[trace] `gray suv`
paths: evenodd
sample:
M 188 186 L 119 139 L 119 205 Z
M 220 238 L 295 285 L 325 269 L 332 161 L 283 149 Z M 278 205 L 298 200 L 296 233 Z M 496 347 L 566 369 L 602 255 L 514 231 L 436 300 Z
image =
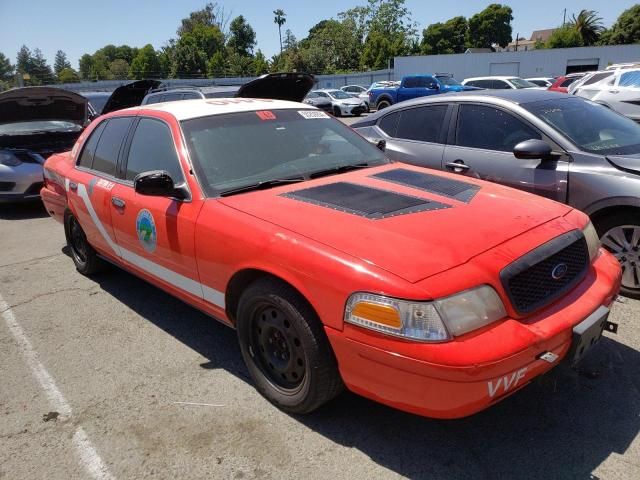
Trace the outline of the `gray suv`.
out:
M 547 197 L 570 205 L 589 214 L 605 247 L 617 257 L 623 267 L 622 294 L 640 299 L 640 125 L 602 106 L 581 98 L 555 92 L 528 89 L 481 91 L 439 95 L 399 103 L 351 125 L 360 133 L 375 143 L 385 140 L 387 155 L 393 160 L 457 173 L 499 183 Z

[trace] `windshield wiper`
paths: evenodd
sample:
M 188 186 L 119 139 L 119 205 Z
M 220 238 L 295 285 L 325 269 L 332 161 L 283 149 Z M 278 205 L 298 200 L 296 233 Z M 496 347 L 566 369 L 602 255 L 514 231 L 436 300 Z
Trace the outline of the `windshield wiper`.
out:
M 357 164 L 344 165 L 316 171 L 309 174 L 309 178 L 313 179 L 318 178 L 325 176 L 343 173 L 354 170 L 370 167 L 369 163 L 361 163 Z
M 289 178 L 268 180 L 255 183 L 225 190 L 219 193 L 221 197 L 228 196 L 235 194 L 247 192 L 249 191 L 262 190 L 282 185 L 301 182 L 305 180 L 305 178 L 301 176 L 299 177 L 293 177 Z

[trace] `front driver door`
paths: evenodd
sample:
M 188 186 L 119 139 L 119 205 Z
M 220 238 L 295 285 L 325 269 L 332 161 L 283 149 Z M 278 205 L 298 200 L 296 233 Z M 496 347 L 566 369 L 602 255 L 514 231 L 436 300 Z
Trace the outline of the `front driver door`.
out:
M 121 175 L 125 181 L 112 189 L 112 221 L 116 239 L 123 259 L 136 269 L 196 299 L 201 299 L 203 295 L 199 281 L 194 248 L 194 233 L 197 216 L 201 207 L 201 199 L 180 200 L 161 196 L 141 195 L 135 192 L 133 181 L 137 174 L 152 170 L 165 170 L 173 177 L 175 185 L 184 182 L 185 178 L 171 130 L 168 124 L 160 119 L 141 117 L 136 126 L 121 168 Z
M 567 199 L 568 156 L 561 154 L 557 160 L 530 160 L 516 159 L 512 152 L 516 144 L 529 139 L 543 139 L 555 147 L 553 143 L 527 122 L 511 113 L 491 105 L 460 104 L 458 108 L 456 129 L 453 141 L 445 147 L 442 168 L 459 174 L 483 179 L 538 194 L 565 203 Z

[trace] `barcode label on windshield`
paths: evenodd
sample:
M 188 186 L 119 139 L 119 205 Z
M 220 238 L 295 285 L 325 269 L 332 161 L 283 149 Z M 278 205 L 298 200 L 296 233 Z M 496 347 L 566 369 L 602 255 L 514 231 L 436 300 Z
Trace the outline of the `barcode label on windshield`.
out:
M 298 111 L 298 112 L 303 118 L 308 119 L 314 119 L 329 118 L 329 115 L 322 111 L 305 110 L 303 111 Z

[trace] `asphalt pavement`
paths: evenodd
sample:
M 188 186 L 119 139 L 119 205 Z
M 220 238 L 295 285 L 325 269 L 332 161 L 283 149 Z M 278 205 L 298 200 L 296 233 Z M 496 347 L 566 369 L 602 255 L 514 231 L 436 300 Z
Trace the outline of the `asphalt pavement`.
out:
M 41 207 L 0 207 L 0 479 L 69 479 L 82 478 L 367 479 L 411 478 L 448 479 L 640 479 L 640 301 L 616 301 L 610 319 L 620 324 L 618 335 L 607 334 L 589 355 L 579 373 L 562 366 L 502 402 L 473 417 L 452 421 L 433 420 L 405 414 L 347 392 L 312 415 L 297 417 L 280 412 L 255 392 L 237 346 L 235 332 L 143 281 L 115 267 L 89 279 L 76 272 L 65 245 L 62 226 L 48 217 Z

